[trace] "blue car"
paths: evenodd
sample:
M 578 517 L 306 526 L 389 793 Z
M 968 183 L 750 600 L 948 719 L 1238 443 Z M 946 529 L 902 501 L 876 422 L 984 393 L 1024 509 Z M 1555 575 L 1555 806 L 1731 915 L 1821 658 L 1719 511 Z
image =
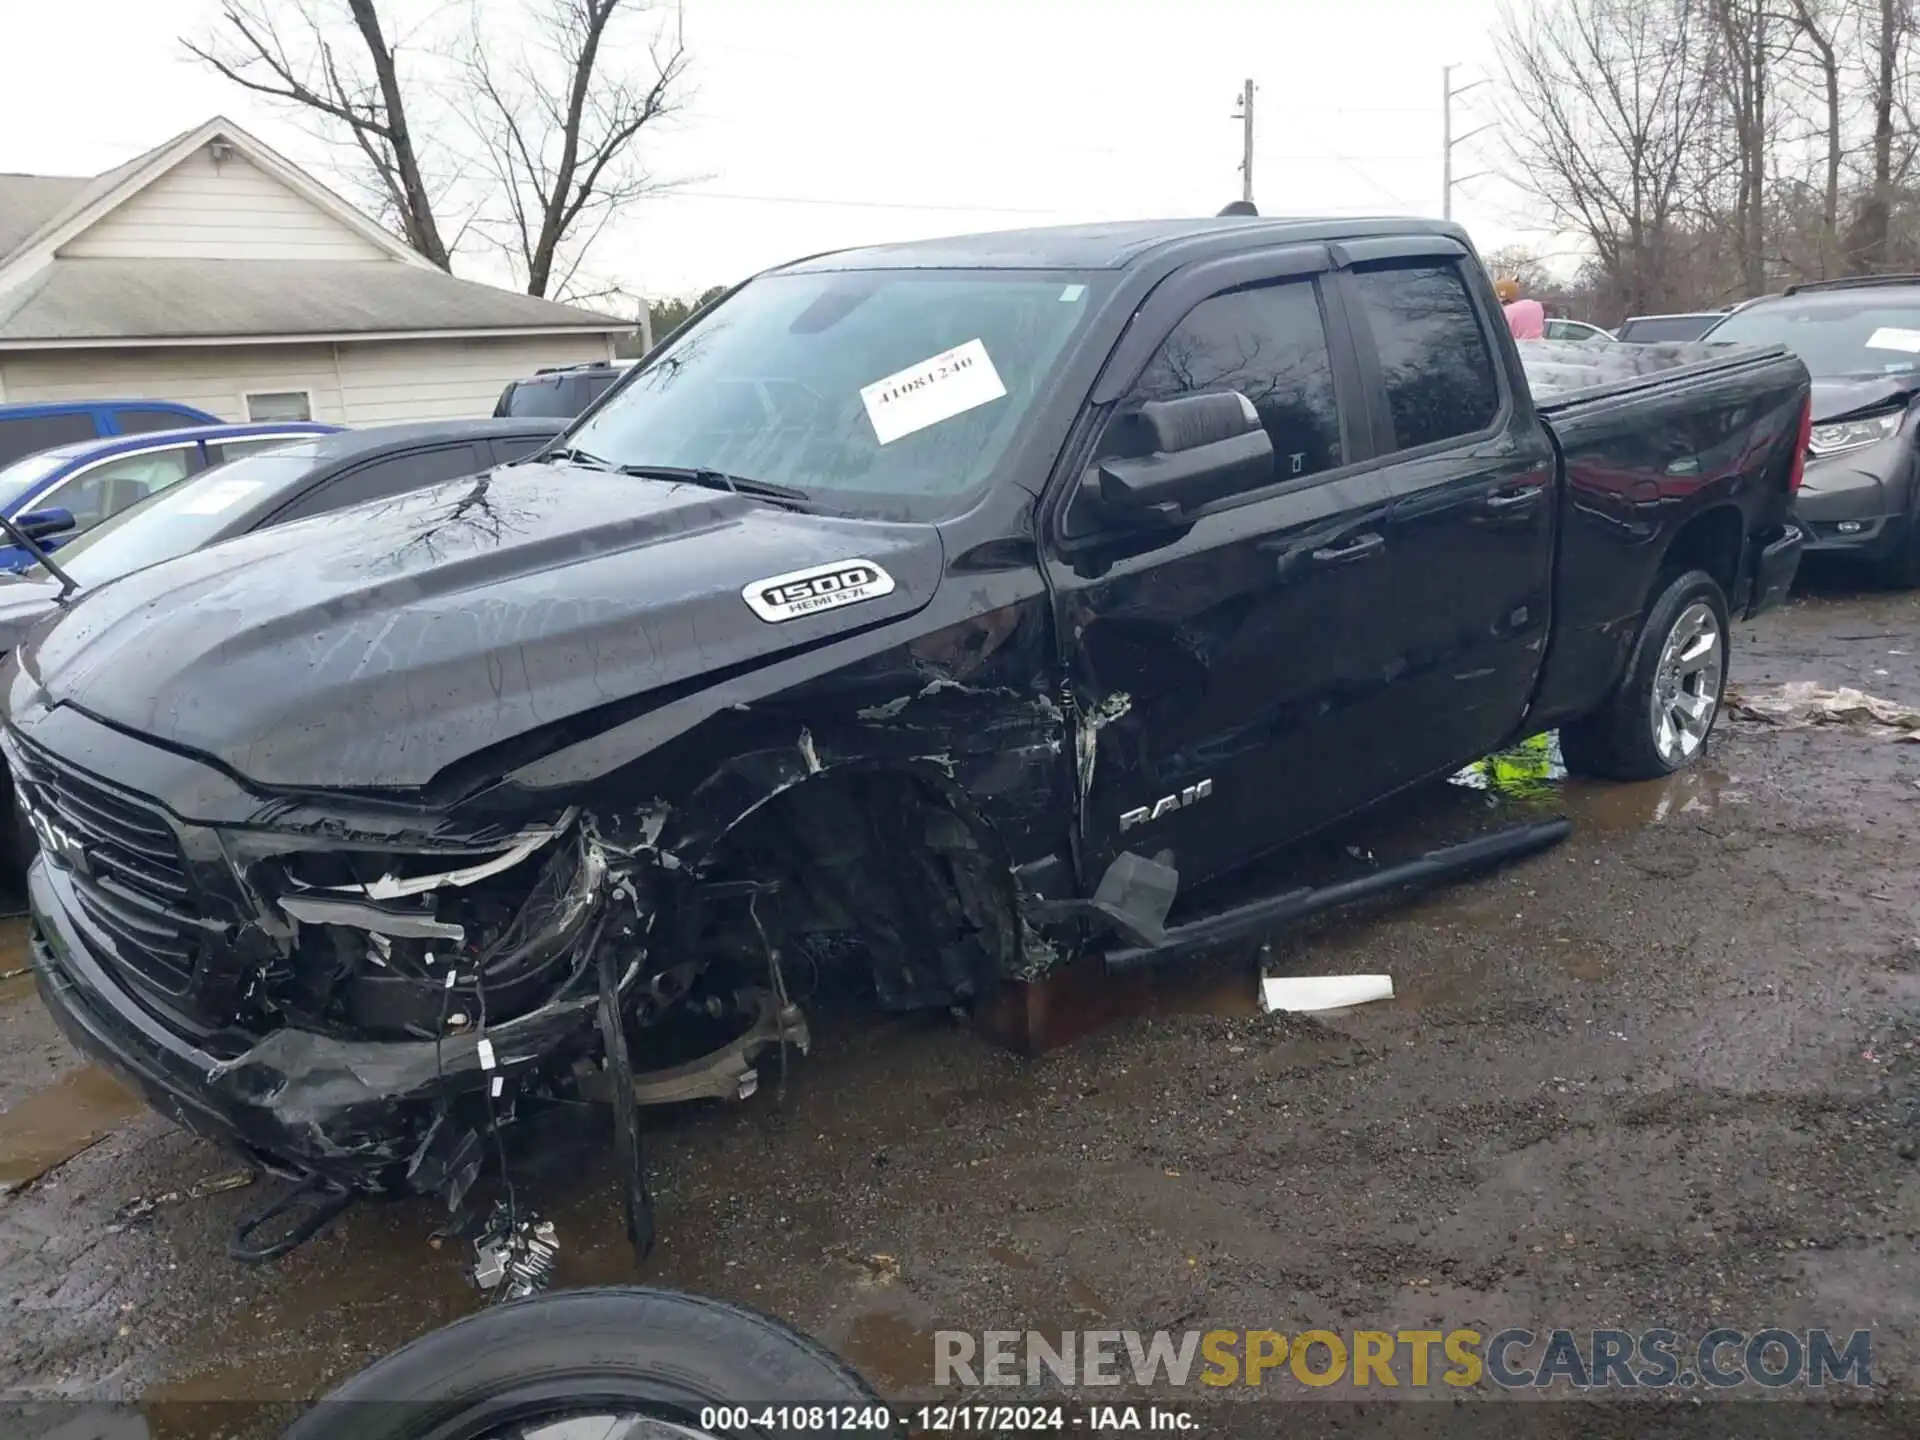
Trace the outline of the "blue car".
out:
M 114 400 L 59 401 L 0 404 L 0 466 L 35 452 L 96 437 L 140 434 L 189 426 L 221 423 L 218 417 L 187 405 L 167 401 L 124 399 Z
M 49 551 L 147 496 L 206 468 L 302 436 L 332 433 L 342 428 L 310 421 L 209 425 L 95 439 L 58 446 L 19 459 L 0 469 L 0 511 Z M 33 556 L 0 533 L 0 571 L 17 571 L 36 562 Z

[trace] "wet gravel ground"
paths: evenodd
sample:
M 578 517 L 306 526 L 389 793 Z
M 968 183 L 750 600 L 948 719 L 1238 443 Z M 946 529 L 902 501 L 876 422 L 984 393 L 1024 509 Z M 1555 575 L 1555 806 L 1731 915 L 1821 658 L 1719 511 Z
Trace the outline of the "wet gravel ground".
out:
M 1920 1091 L 1920 748 L 1829 729 L 1785 731 L 1723 724 L 1703 767 L 1667 782 L 1621 788 L 1558 782 L 1518 795 L 1437 786 L 1339 839 L 1384 858 L 1533 813 L 1573 816 L 1574 839 L 1511 870 L 1424 898 L 1335 917 L 1271 941 L 1270 971 L 1388 971 L 1399 997 L 1324 1020 L 1257 1014 L 1254 953 L 1161 980 L 1124 1015 L 1039 1059 L 1020 1058 L 947 1019 L 816 1015 L 816 1052 L 747 1105 L 655 1116 L 648 1141 L 661 1202 L 659 1249 L 637 1271 L 619 1235 L 610 1176 L 597 1160 L 559 1160 L 519 1175 L 519 1199 L 557 1221 L 563 1285 L 643 1279 L 745 1301 L 792 1321 L 842 1352 L 886 1393 L 927 1392 L 936 1329 L 1476 1328 L 1873 1329 L 1874 1378 L 1883 1392 L 1912 1397 L 1920 1329 Z M 358 1208 L 282 1263 L 249 1271 L 225 1258 L 226 1237 L 273 1181 L 193 1198 L 192 1187 L 235 1168 L 216 1148 L 97 1096 L 48 1103 L 38 1094 L 75 1065 L 28 994 L 0 980 L 0 1160 L 75 1129 L 108 1136 L 0 1203 L 0 1394 L 140 1399 L 157 1434 L 204 1435 L 247 1426 L 231 1402 L 305 1399 L 421 1331 L 477 1308 L 461 1244 L 430 1239 L 445 1217 L 422 1202 Z M 1920 705 L 1920 599 L 1826 583 L 1736 635 L 1736 684 L 1818 680 Z M 144 1218 L 115 1219 L 139 1198 L 158 1201 Z

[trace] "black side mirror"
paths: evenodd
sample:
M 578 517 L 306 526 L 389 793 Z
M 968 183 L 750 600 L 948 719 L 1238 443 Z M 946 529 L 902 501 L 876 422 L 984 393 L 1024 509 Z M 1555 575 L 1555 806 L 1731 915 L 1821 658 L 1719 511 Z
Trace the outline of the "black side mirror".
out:
M 73 529 L 76 523 L 74 515 L 67 508 L 53 508 L 26 513 L 14 518 L 14 524 L 22 532 L 35 541 Z
M 1137 458 L 1114 458 L 1103 461 L 1086 482 L 1104 511 L 1143 518 L 1149 513 L 1192 509 L 1229 495 L 1271 484 L 1276 471 L 1272 443 L 1252 402 L 1236 390 L 1144 404 L 1133 418 L 1148 453 Z

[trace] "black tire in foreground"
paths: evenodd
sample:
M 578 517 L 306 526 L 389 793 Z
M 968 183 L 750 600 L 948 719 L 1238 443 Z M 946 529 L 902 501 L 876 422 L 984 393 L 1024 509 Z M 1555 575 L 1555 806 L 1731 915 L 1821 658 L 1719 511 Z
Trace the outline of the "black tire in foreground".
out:
M 1668 576 L 1649 611 L 1619 687 L 1598 712 L 1561 727 L 1562 759 L 1574 774 L 1627 781 L 1661 778 L 1699 759 L 1718 714 L 1727 672 L 1729 624 L 1726 600 L 1718 583 L 1704 571 L 1690 570 Z
M 489 1308 L 417 1339 L 357 1374 L 291 1425 L 282 1440 L 517 1440 L 573 1416 L 645 1417 L 657 1424 L 634 1423 L 637 1435 L 752 1437 L 761 1433 L 736 1412 L 774 1405 L 860 1408 L 879 1402 L 853 1369 L 817 1343 L 766 1316 L 737 1305 L 667 1290 L 631 1287 L 565 1290 Z M 723 1419 L 711 1412 L 732 1407 L 736 1413 Z

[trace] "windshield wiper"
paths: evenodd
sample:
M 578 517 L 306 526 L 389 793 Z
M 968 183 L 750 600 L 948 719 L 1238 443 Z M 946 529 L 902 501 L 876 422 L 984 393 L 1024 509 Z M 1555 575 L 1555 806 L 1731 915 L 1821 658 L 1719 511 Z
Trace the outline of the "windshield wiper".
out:
M 614 468 L 624 475 L 689 483 L 796 506 L 811 499 L 807 490 L 735 475 L 707 468 L 658 465 L 622 465 Z
M 0 513 L 0 529 L 21 548 L 27 551 L 62 587 L 57 600 L 63 602 L 81 587 L 60 565 L 51 559 L 49 553 L 4 513 Z

